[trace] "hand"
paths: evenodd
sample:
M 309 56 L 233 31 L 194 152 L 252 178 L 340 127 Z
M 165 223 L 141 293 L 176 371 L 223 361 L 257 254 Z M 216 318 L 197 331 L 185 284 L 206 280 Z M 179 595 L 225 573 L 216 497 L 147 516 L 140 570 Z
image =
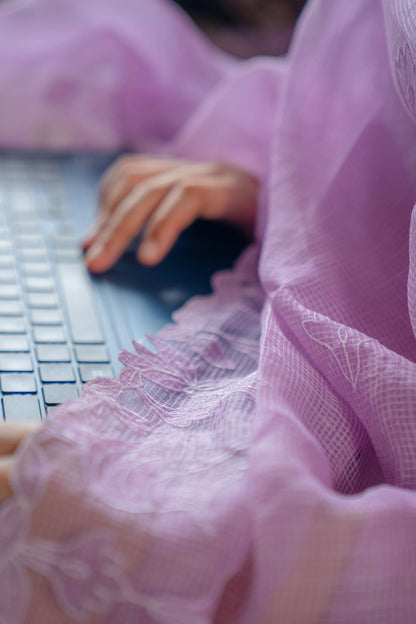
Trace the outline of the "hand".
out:
M 251 175 L 230 165 L 214 162 L 195 162 L 135 155 L 121 157 L 104 175 L 101 186 L 99 215 L 93 231 L 84 241 L 87 267 L 93 272 L 101 272 L 110 268 L 120 257 L 132 239 L 144 229 L 144 235 L 137 251 L 137 258 L 143 264 L 154 265 L 160 262 L 173 246 L 180 233 L 198 217 L 223 220 L 240 226 L 248 232 L 252 231 L 255 219 L 259 184 Z
M 36 430 L 40 426 L 31 423 L 27 423 L 19 425 L 2 423 L 0 426 L 0 504 L 12 495 L 12 490 L 9 477 L 14 461 L 14 454 L 18 447 L 25 437 Z

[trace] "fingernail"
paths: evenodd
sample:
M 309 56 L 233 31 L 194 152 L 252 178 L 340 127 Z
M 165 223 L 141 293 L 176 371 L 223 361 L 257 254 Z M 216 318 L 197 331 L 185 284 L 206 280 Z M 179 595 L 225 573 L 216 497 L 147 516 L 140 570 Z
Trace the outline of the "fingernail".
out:
M 152 261 L 157 258 L 159 252 L 159 248 L 158 244 L 153 241 L 149 240 L 150 241 L 144 241 L 140 247 L 139 255 L 142 260 L 148 261 Z
M 89 231 L 84 235 L 82 239 L 83 241 L 87 241 L 92 239 L 97 236 L 97 232 L 95 229 Z
M 98 244 L 93 244 L 88 251 L 86 255 L 86 259 L 87 263 L 91 262 L 93 260 L 97 257 L 102 253 L 104 249 L 104 245 L 100 243 L 96 243 Z
M 88 251 L 89 247 L 90 249 L 92 245 L 91 237 L 87 237 L 82 240 L 81 241 L 81 246 L 84 252 Z

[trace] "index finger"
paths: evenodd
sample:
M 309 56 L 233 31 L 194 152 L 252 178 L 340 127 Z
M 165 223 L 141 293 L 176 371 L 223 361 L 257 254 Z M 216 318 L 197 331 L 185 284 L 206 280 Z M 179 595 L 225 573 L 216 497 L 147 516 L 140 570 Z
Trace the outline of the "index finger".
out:
M 91 230 L 85 236 L 83 242 L 83 248 L 86 252 L 95 241 L 99 232 L 117 206 L 128 196 L 139 183 L 154 176 L 163 174 L 182 166 L 188 162 L 180 159 L 166 159 L 148 156 L 134 155 L 136 156 L 124 156 L 119 158 L 104 174 L 100 186 L 99 212 L 95 222 Z
M 108 204 L 112 205 L 117 204 L 130 192 L 131 188 L 126 190 L 123 196 L 123 192 L 118 181 L 132 179 L 132 186 L 152 176 L 175 168 L 184 164 L 184 161 L 177 159 L 158 158 L 153 156 L 139 155 L 120 157 L 103 175 L 100 185 L 100 203 L 102 208 L 105 208 Z

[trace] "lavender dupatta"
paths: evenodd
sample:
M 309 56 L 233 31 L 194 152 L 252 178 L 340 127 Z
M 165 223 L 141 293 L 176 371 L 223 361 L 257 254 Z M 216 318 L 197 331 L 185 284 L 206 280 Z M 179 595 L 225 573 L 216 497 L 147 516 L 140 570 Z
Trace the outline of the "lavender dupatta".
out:
M 183 17 L 166 3 L 153 1 L 107 3 L 100 13 L 96 3 L 46 1 L 27 5 L 26 12 L 11 14 L 6 4 L 0 22 L 0 46 L 10 63 L 0 70 L 0 81 L 11 86 L 0 100 L 0 127 L 3 144 L 93 146 L 147 146 L 194 158 L 226 158 L 258 174 L 264 182 L 264 199 L 258 225 L 258 242 L 246 251 L 233 271 L 216 276 L 214 296 L 191 301 L 155 339 L 156 355 L 139 346 L 120 355 L 125 366 L 118 380 L 98 380 L 88 385 L 81 400 L 66 404 L 20 451 L 13 479 L 16 497 L 0 509 L 0 624 L 88 622 L 163 624 L 414 623 L 416 615 L 416 435 L 415 248 L 412 208 L 416 197 L 416 129 L 414 123 L 416 38 L 414 2 L 400 0 L 313 0 L 304 11 L 288 58 L 283 61 L 261 59 L 240 64 L 210 49 Z M 25 71 L 32 77 L 33 106 L 19 126 L 15 77 Z M 60 28 L 57 38 L 37 35 L 45 23 L 42 16 Z M 11 44 L 17 32 L 26 32 L 26 48 L 18 52 Z M 161 28 L 166 49 L 154 45 Z M 42 76 L 33 70 L 43 60 Z

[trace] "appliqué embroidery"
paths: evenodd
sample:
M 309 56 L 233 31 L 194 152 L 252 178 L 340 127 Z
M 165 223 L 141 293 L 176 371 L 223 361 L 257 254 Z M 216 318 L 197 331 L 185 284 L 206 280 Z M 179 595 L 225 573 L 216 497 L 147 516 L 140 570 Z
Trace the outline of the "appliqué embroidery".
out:
M 317 313 L 314 313 L 313 318 L 302 321 L 302 325 L 305 332 L 313 341 L 323 346 L 330 351 L 335 359 L 342 374 L 351 385 L 356 390 L 360 373 L 361 364 L 360 359 L 360 348 L 364 341 L 349 340 L 351 332 L 346 328 L 341 326 L 335 332 L 325 326 L 323 322 L 318 319 Z

